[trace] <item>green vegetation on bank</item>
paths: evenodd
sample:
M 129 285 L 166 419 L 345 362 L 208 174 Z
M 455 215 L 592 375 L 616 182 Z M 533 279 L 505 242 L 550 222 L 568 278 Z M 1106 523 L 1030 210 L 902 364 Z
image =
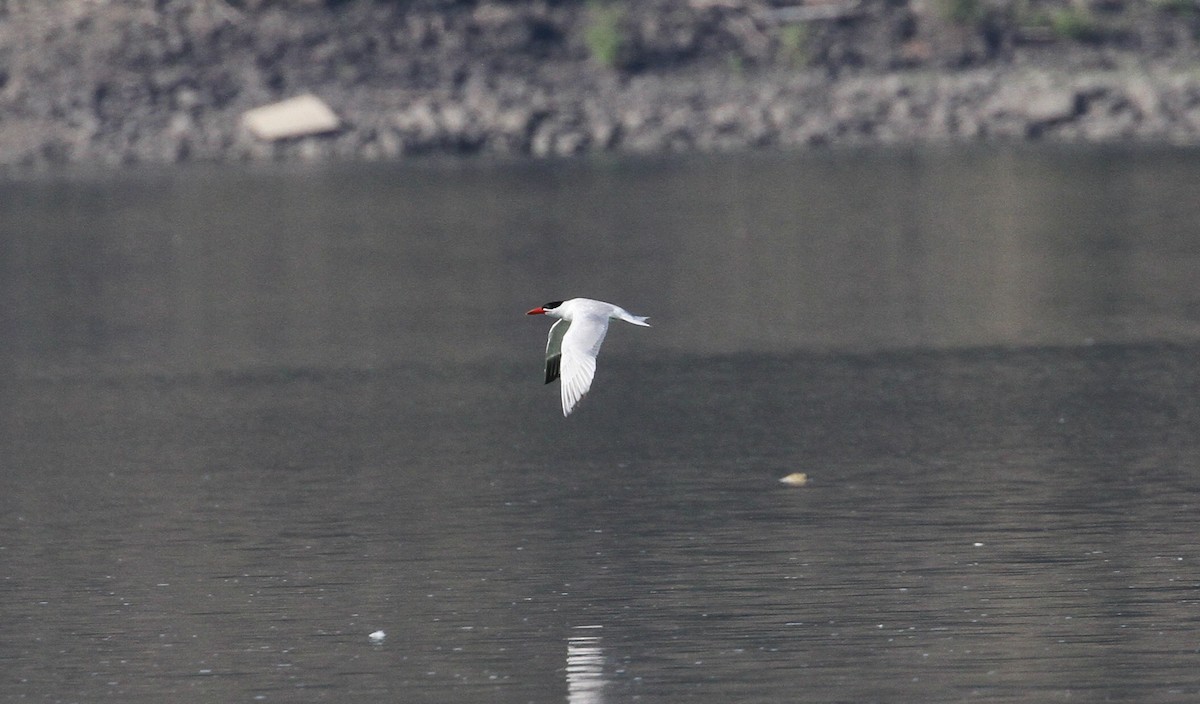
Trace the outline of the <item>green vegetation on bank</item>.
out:
M 617 68 L 620 62 L 622 50 L 626 42 L 626 36 L 621 26 L 626 10 L 621 4 L 602 0 L 590 0 L 587 4 L 587 23 L 583 33 L 583 38 L 592 59 L 601 66 L 608 68 Z

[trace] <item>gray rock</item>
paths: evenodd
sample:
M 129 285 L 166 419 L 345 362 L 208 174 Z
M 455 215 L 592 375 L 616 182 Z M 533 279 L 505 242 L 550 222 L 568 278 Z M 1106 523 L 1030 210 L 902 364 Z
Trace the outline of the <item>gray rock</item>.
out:
M 1200 82 L 1191 69 L 1200 58 L 1200 34 L 1165 6 L 1106 0 L 1104 14 L 1123 29 L 1086 44 L 1048 36 L 1034 45 L 1023 28 L 988 2 L 974 22 L 954 24 L 924 0 L 861 3 L 848 15 L 800 22 L 761 0 L 652 0 L 616 5 L 619 54 L 610 68 L 597 59 L 594 5 L 536 0 L 482 0 L 464 2 L 363 0 L 215 0 L 211 2 L 108 0 L 102 3 L 72 3 L 61 12 L 41 12 L 37 3 L 9 3 L 0 16 L 0 163 L 19 168 L 84 162 L 125 163 L 258 159 L 399 158 L 412 154 L 475 153 L 562 156 L 594 151 L 638 152 L 1030 138 L 1093 141 L 1148 140 L 1200 143 Z M 243 111 L 307 92 L 319 93 L 347 123 L 343 131 L 272 146 L 253 143 L 236 126 Z M 1044 0 L 1047 8 L 1070 0 Z
M 1020 109 L 1029 123 L 1036 126 L 1046 126 L 1069 120 L 1077 116 L 1080 111 L 1079 107 L 1080 102 L 1074 91 L 1064 88 L 1034 90 L 1026 96 L 1024 104 Z

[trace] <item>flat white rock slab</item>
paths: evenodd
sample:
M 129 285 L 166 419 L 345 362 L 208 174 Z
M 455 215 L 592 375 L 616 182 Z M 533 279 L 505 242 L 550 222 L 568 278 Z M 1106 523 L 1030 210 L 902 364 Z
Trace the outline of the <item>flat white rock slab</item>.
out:
M 249 110 L 243 114 L 242 121 L 255 137 L 268 141 L 325 133 L 336 130 L 340 124 L 338 116 L 324 101 L 313 95 L 308 94 Z

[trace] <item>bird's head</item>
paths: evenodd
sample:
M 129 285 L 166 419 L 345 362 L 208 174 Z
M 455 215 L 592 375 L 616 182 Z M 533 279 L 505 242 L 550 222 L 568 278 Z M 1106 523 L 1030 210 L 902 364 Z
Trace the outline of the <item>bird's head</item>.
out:
M 543 304 L 542 306 L 532 309 L 527 312 L 527 315 L 538 315 L 540 314 L 549 315 L 553 317 L 561 317 L 560 307 L 564 301 L 553 301 Z

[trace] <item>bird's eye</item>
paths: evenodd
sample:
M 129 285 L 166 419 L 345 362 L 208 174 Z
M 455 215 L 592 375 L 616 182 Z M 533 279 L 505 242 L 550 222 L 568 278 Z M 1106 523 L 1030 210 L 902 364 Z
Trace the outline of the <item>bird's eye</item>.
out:
M 564 301 L 554 301 L 543 304 L 542 308 L 547 310 L 556 308 L 561 305 Z

